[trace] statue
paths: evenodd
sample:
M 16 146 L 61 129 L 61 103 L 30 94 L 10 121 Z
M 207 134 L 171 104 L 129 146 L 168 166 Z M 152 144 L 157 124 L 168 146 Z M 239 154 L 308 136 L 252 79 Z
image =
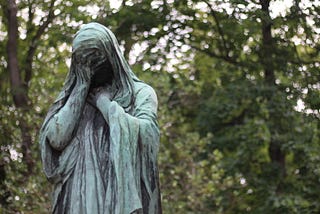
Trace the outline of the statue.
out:
M 109 29 L 98 23 L 90 23 L 85 25 L 78 31 L 73 40 L 71 67 L 62 90 L 58 97 L 49 110 L 40 132 L 40 138 L 41 156 L 45 174 L 50 182 L 54 184 L 52 208 L 52 213 L 63 214 L 79 214 L 83 213 L 92 214 L 128 214 L 132 213 L 155 214 L 162 213 L 161 208 L 157 160 L 157 156 L 159 144 L 159 131 L 157 121 L 157 98 L 153 89 L 135 76 L 121 52 L 117 41 L 114 35 Z

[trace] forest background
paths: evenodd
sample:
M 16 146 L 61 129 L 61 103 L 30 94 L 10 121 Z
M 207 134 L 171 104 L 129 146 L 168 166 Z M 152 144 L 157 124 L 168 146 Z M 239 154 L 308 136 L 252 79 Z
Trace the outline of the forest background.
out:
M 39 155 L 38 132 L 48 109 L 55 99 L 63 84 L 70 62 L 70 54 L 73 35 L 82 24 L 93 21 L 106 25 L 115 33 L 125 55 L 137 76 L 155 88 L 159 101 L 159 121 L 162 133 L 159 158 L 163 213 L 320 213 L 320 137 L 319 133 L 320 103 L 320 54 L 320 2 L 310 0 L 201 0 L 125 0 L 121 1 L 87 0 L 0 0 L 0 199 L 0 213 L 49 213 L 51 188 L 43 173 Z

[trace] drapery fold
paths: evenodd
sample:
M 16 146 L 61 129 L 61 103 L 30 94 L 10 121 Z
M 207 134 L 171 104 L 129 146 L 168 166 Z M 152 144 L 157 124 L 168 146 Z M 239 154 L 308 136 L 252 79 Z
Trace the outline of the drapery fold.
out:
M 96 23 L 91 23 L 82 28 L 77 35 L 85 35 L 96 47 L 105 51 L 107 57 L 111 63 L 117 84 L 113 84 L 113 94 L 112 101 L 101 111 L 86 101 L 82 114 L 71 139 L 67 142 L 54 142 L 47 137 L 50 128 L 49 124 L 52 119 L 64 106 L 75 86 L 74 82 L 76 78 L 74 74 L 72 65 L 63 89 L 55 102 L 51 107 L 40 131 L 40 141 L 41 155 L 44 171 L 48 179 L 54 186 L 52 208 L 52 213 L 69 213 L 128 214 L 133 213 L 156 214 L 161 213 L 160 195 L 157 162 L 157 157 L 159 146 L 159 130 L 157 122 L 157 98 L 153 89 L 138 79 L 132 72 L 120 51 L 114 35 L 105 27 Z M 66 145 L 60 152 L 52 146 L 60 144 Z M 100 42 L 94 44 L 94 38 Z

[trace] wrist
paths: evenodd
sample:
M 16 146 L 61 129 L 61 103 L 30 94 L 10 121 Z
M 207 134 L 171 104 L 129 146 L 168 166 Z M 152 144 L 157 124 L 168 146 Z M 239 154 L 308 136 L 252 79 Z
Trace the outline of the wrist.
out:
M 89 89 L 90 86 L 89 81 L 81 80 L 77 80 L 76 83 L 76 87 L 80 88 L 81 89 Z
M 111 103 L 110 99 L 106 96 L 101 96 L 97 99 L 96 104 L 96 105 L 100 110 L 100 108 L 104 108 L 108 106 L 109 106 L 110 102 Z

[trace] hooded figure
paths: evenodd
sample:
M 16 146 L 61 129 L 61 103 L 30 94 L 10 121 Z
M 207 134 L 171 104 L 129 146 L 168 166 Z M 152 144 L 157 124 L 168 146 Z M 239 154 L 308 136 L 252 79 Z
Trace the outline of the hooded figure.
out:
M 54 186 L 52 208 L 52 213 L 65 214 L 73 213 L 78 214 L 128 214 L 133 213 L 156 214 L 161 213 L 161 209 L 157 160 L 159 144 L 159 131 L 157 121 L 157 98 L 153 89 L 135 76 L 121 53 L 118 43 L 113 33 L 105 27 L 97 23 L 90 23 L 83 26 L 76 34 L 73 43 L 71 67 L 63 88 L 58 97 L 49 110 L 40 132 L 41 155 L 45 174 L 49 180 Z

